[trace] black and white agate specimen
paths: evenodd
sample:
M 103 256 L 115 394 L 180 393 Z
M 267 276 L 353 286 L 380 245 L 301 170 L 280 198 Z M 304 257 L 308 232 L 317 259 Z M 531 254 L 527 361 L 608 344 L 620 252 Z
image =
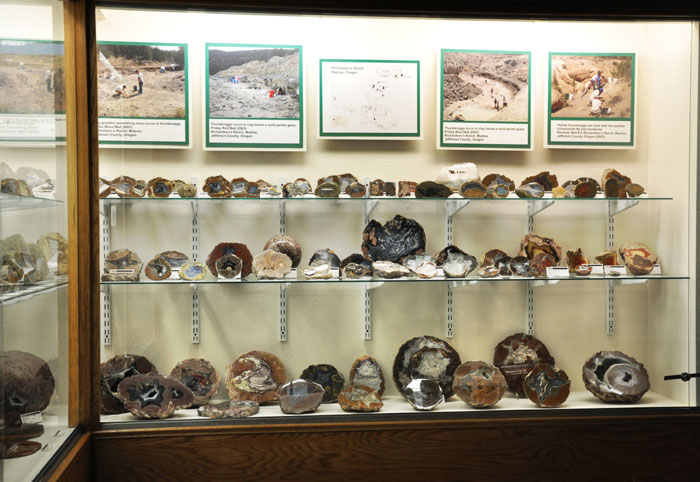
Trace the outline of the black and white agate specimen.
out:
M 159 419 L 171 417 L 175 410 L 190 407 L 194 400 L 194 395 L 188 387 L 175 379 L 154 373 L 149 373 L 132 376 L 124 380 L 119 384 L 117 393 L 127 410 L 137 417 L 148 419 Z
M 600 351 L 587 360 L 583 367 L 583 379 L 586 389 L 603 401 L 608 402 L 634 403 L 640 400 L 650 387 L 648 374 L 643 364 L 639 362 L 630 356 L 618 351 Z
M 101 365 L 101 414 L 115 414 L 127 412 L 117 394 L 118 386 L 125 379 L 133 376 L 157 371 L 156 367 L 145 356 L 126 354 L 115 356 Z
M 417 410 L 424 411 L 428 411 L 435 408 L 444 401 L 444 396 L 440 385 L 437 381 L 432 379 L 417 378 L 410 381 L 405 390 L 405 395 L 410 405 Z
M 453 395 L 453 373 L 461 363 L 459 355 L 455 349 L 445 341 L 432 336 L 425 335 L 408 340 L 400 347 L 393 364 L 393 378 L 396 386 L 402 395 L 406 396 L 406 388 L 413 378 L 426 378 L 436 380 L 440 385 L 446 399 Z
M 21 424 L 21 414 L 44 410 L 49 404 L 55 388 L 55 380 L 47 363 L 42 359 L 30 353 L 17 350 L 3 351 L 0 357 L 0 366 L 2 366 L 2 388 L 4 423 L 7 427 Z

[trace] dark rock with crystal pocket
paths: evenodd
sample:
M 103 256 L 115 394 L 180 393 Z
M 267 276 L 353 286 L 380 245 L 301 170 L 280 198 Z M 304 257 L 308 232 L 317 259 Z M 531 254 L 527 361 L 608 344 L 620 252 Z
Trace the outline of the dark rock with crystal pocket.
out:
M 47 363 L 42 359 L 30 353 L 17 350 L 3 351 L 0 358 L 3 373 L 2 382 L 2 389 L 4 422 L 7 427 L 21 424 L 21 414 L 44 410 L 49 404 L 55 388 L 55 380 Z
M 224 242 L 216 245 L 207 258 L 206 262 L 207 266 L 214 276 L 218 278 L 218 271 L 216 265 L 216 261 L 223 256 L 227 254 L 233 254 L 242 260 L 241 277 L 244 278 L 250 274 L 252 270 L 253 257 L 245 244 L 241 243 L 236 243 Z
M 171 274 L 171 267 L 168 261 L 161 257 L 155 257 L 154 259 L 150 260 L 146 266 L 145 273 L 148 278 L 155 281 L 162 280 L 169 278 Z
M 330 403 L 337 402 L 340 391 L 344 388 L 345 382 L 343 375 L 334 367 L 328 364 L 319 364 L 317 365 L 311 365 L 302 372 L 300 378 L 314 382 L 322 386 L 324 391 L 323 399 L 323 403 Z
M 372 263 L 370 260 L 358 253 L 353 253 L 341 261 L 340 267 L 342 275 L 348 278 L 358 278 L 373 275 Z
M 227 179 L 220 175 L 212 176 L 207 178 L 204 183 L 203 189 L 210 197 L 221 198 L 226 198 L 231 197 L 231 191 L 232 187 L 230 182 Z
M 396 386 L 401 394 L 405 396 L 405 390 L 412 379 L 419 378 L 430 378 L 438 381 L 446 399 L 453 395 L 453 373 L 461 363 L 459 355 L 455 349 L 445 341 L 429 335 L 409 339 L 400 347 L 393 364 L 393 378 Z
M 533 336 L 522 333 L 517 333 L 506 338 L 496 345 L 494 356 L 494 365 L 499 368 L 504 375 L 510 391 L 520 397 L 524 397 L 523 381 L 525 376 L 536 366 L 540 364 L 547 364 L 554 365 L 555 361 L 543 343 Z
M 365 355 L 355 360 L 350 371 L 350 384 L 365 386 L 377 391 L 380 397 L 383 395 L 385 388 L 385 379 L 381 368 L 378 362 L 371 356 Z
M 137 375 L 148 373 L 157 372 L 156 368 L 146 357 L 138 355 L 125 354 L 115 356 L 101 365 L 101 414 L 115 414 L 127 412 L 122 403 L 117 394 L 117 390 L 120 383 L 125 379 Z
M 533 176 L 530 176 L 524 179 L 521 184 L 525 184 L 535 182 L 539 184 L 543 187 L 545 191 L 552 191 L 553 188 L 559 186 L 558 181 L 556 175 L 552 174 L 548 171 L 543 171 Z
M 129 412 L 136 417 L 150 419 L 159 419 L 171 417 L 176 410 L 191 406 L 195 397 L 189 388 L 177 380 L 154 373 L 148 373 L 133 376 L 124 380 L 119 384 L 117 394 Z
M 630 356 L 618 351 L 600 351 L 586 361 L 583 367 L 583 379 L 586 389 L 602 401 L 607 402 L 634 403 L 640 400 L 650 387 L 648 374 L 643 364 L 639 362 Z
M 148 182 L 147 187 L 145 191 L 149 197 L 169 197 L 172 191 L 172 183 L 167 179 L 161 177 L 157 177 L 152 179 Z
M 415 220 L 397 214 L 394 218 L 382 225 L 375 220 L 371 220 L 363 231 L 362 254 L 374 261 L 385 260 L 399 263 L 405 256 L 421 254 L 425 251 L 426 236 L 422 226 Z
M 194 398 L 192 405 L 194 407 L 206 404 L 217 392 L 222 378 L 208 360 L 191 358 L 183 361 L 177 364 L 170 373 L 170 377 L 182 383 L 192 391 Z
M 534 368 L 525 378 L 523 382 L 523 388 L 526 396 L 534 403 L 540 407 L 549 408 L 558 406 L 564 403 L 569 395 L 571 382 L 564 371 L 551 365 L 543 364 Z

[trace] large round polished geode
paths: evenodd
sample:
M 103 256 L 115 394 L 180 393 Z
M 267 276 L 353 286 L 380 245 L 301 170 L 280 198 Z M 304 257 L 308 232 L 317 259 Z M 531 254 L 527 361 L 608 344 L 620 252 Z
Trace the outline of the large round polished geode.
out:
M 396 386 L 402 395 L 406 396 L 406 388 L 413 378 L 428 378 L 438 381 L 446 400 L 453 395 L 453 373 L 461 363 L 459 355 L 455 349 L 445 341 L 432 336 L 425 335 L 408 340 L 400 347 L 393 364 L 393 378 Z
M 115 356 L 101 365 L 101 414 L 115 414 L 127 412 L 117 394 L 118 387 L 121 381 L 125 379 L 136 375 L 154 372 L 158 372 L 156 368 L 145 356 L 126 354 Z
M 261 404 L 278 399 L 280 389 L 287 381 L 286 370 L 280 359 L 271 353 L 260 351 L 252 351 L 238 357 L 227 369 L 227 389 L 231 400 L 252 400 Z
M 439 383 L 435 379 L 415 378 L 405 387 L 405 396 L 410 405 L 415 409 L 421 411 L 430 411 L 437 407 L 445 398 Z
M 630 356 L 618 351 L 600 351 L 587 360 L 583 367 L 583 379 L 586 389 L 603 401 L 608 402 L 634 403 L 640 400 L 650 387 L 648 374 L 643 364 L 639 362 Z
M 537 366 L 541 364 L 555 365 L 555 361 L 544 344 L 533 336 L 522 333 L 517 333 L 506 338 L 497 344 L 494 353 L 494 365 L 499 368 L 505 377 L 509 390 L 513 392 L 520 397 L 525 397 L 523 383 L 525 376 Z
M 37 411 L 42 411 L 48 406 L 55 389 L 55 380 L 47 363 L 42 359 L 30 353 L 18 350 L 2 351 L 0 362 L 3 372 L 2 387 L 4 422 L 6 426 L 20 425 L 21 414 Z
M 534 403 L 540 407 L 549 408 L 556 407 L 565 402 L 569 395 L 571 383 L 565 371 L 550 365 L 543 364 L 536 367 L 525 377 L 523 384 L 525 395 Z
M 385 381 L 382 369 L 376 359 L 368 355 L 364 355 L 355 360 L 350 370 L 350 384 L 365 386 L 377 391 L 380 397 L 383 395 L 385 388 Z
M 170 374 L 170 377 L 181 382 L 191 390 L 194 396 L 193 406 L 195 407 L 206 404 L 217 392 L 222 378 L 208 360 L 191 358 L 180 362 L 173 369 Z
M 280 234 L 274 236 L 267 241 L 264 247 L 264 250 L 272 249 L 273 250 L 287 255 L 292 260 L 292 268 L 296 268 L 300 264 L 302 257 L 302 249 L 300 244 L 292 237 L 286 234 Z
M 474 408 L 483 408 L 492 406 L 499 402 L 504 395 L 507 389 L 507 384 L 505 378 L 499 369 L 492 365 L 482 361 L 471 361 L 460 365 L 456 370 L 454 374 L 453 388 L 457 396 L 463 401 Z
M 371 220 L 363 231 L 362 254 L 373 261 L 383 260 L 395 262 L 401 262 L 402 258 L 410 255 L 421 254 L 425 251 L 426 236 L 423 227 L 415 220 L 397 214 L 394 218 L 383 225 L 375 220 Z
M 175 410 L 190 407 L 194 400 L 194 395 L 188 387 L 175 379 L 154 373 L 148 373 L 133 376 L 124 380 L 119 384 L 117 394 L 129 412 L 136 417 L 150 419 L 156 418 L 160 419 L 172 416 Z
M 241 274 L 241 278 L 245 278 L 251 273 L 253 258 L 249 250 L 245 244 L 241 243 L 236 243 L 224 242 L 216 245 L 207 258 L 206 262 L 207 266 L 214 276 L 218 278 L 218 271 L 216 265 L 216 261 L 223 256 L 227 254 L 233 254 L 242 260 Z
M 315 365 L 311 365 L 302 372 L 300 378 L 314 382 L 320 385 L 324 389 L 323 403 L 330 403 L 337 402 L 339 393 L 343 390 L 345 383 L 343 375 L 334 367 L 328 364 L 319 364 Z

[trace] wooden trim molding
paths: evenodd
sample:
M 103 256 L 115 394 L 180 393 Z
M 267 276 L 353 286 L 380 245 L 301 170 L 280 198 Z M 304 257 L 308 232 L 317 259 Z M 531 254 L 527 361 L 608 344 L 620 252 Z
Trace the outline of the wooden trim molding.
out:
M 57 466 L 53 473 L 48 477 L 48 482 L 82 482 L 92 479 L 92 442 L 90 432 L 82 435 L 69 452 Z

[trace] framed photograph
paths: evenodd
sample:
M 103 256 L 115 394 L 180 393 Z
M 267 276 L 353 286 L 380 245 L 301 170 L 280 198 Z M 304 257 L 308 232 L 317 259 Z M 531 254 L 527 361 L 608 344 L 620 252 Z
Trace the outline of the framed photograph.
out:
M 152 147 L 175 148 L 190 147 L 189 90 L 187 44 L 98 41 L 97 45 L 98 53 L 98 114 L 99 144 L 104 147 Z
M 439 120 L 437 138 L 437 149 L 531 150 L 532 146 L 531 57 L 531 52 L 442 49 L 440 55 L 438 114 Z
M 305 146 L 302 62 L 302 47 L 297 45 L 264 45 L 207 43 L 205 47 L 205 73 L 206 83 L 204 105 L 205 150 L 304 150 Z
M 0 39 L 0 123 L 0 144 L 21 146 L 52 145 L 65 142 L 66 133 L 65 96 L 64 43 L 59 41 L 19 39 Z
M 635 53 L 550 53 L 548 65 L 548 95 L 547 95 L 545 147 L 556 148 L 635 148 L 636 57 Z
M 392 139 L 421 140 L 420 98 L 420 62 L 411 60 L 374 60 L 320 59 L 319 118 L 319 138 L 365 139 Z

